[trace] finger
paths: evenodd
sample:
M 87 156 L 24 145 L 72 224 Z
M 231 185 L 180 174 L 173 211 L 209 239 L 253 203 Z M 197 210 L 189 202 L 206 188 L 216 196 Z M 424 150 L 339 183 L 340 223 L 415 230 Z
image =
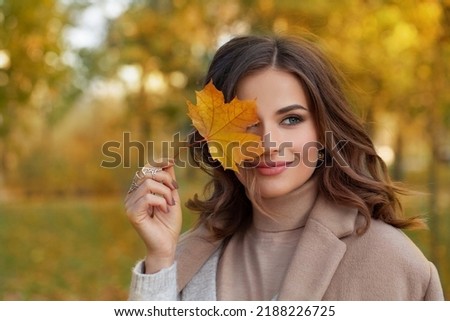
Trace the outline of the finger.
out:
M 136 201 L 136 203 L 129 207 L 127 211 L 127 214 L 130 220 L 136 223 L 138 223 L 147 216 L 151 216 L 151 215 L 155 214 L 155 210 L 157 209 L 165 213 L 169 213 L 169 209 L 166 201 L 162 198 L 158 196 L 151 194 L 145 194 Z
M 129 204 L 133 204 L 142 195 L 137 191 L 144 181 L 148 178 L 150 178 L 163 184 L 172 190 L 178 189 L 178 185 L 175 178 L 174 165 L 174 161 L 170 159 L 163 159 L 156 165 L 159 167 L 155 167 L 149 164 L 144 167 L 139 171 L 135 175 L 132 182 L 131 186 L 125 198 L 125 203 L 127 207 Z M 173 193 L 172 198 L 166 193 L 158 193 L 164 195 L 165 199 L 170 205 L 174 205 L 174 198 L 177 202 L 179 200 L 178 193 Z M 157 169 L 154 171 L 150 170 L 152 169 Z M 154 192 L 154 191 L 150 189 L 150 192 Z M 158 191 L 161 190 L 157 187 Z
M 150 216 L 152 218 L 157 211 L 155 210 L 158 209 L 163 212 L 165 213 L 169 213 L 169 207 L 166 201 L 166 200 L 159 196 L 152 194 L 146 194 L 143 198 L 143 202 L 147 204 L 147 212 Z
M 134 193 L 138 188 L 141 183 L 142 183 L 142 179 L 140 176 L 140 171 L 136 172 L 133 178 L 129 189 L 126 195 L 125 196 L 125 204 L 127 204 L 131 198 L 132 200 L 133 198 L 133 194 L 136 194 Z
M 154 217 L 154 206 L 149 206 L 147 210 L 148 215 L 152 218 Z
M 176 182 L 169 173 L 167 173 L 165 169 L 162 169 L 162 170 L 152 175 L 153 174 L 146 174 L 145 176 L 146 178 L 150 178 L 154 180 L 163 184 L 173 190 L 178 188 L 178 186 Z
M 171 189 L 165 185 L 154 180 L 150 179 L 146 179 L 141 185 L 140 187 L 143 191 L 141 192 L 146 193 L 152 193 L 164 198 L 169 205 L 174 205 L 175 202 L 172 196 Z
M 176 189 L 173 189 L 171 192 L 173 198 L 177 204 L 180 204 L 180 199 L 178 191 L 178 185 L 176 181 L 176 178 L 175 169 L 173 165 L 173 163 L 171 163 L 171 165 L 164 168 L 163 171 L 168 174 L 169 174 Z
M 143 181 L 136 191 L 132 193 L 126 203 L 130 206 L 132 206 L 141 198 L 147 194 L 156 194 L 155 196 L 159 198 L 164 200 L 169 205 L 174 205 L 175 201 L 173 198 L 170 188 L 158 182 L 148 178 Z
M 130 202 L 134 202 L 138 197 L 136 191 L 147 179 L 151 179 L 161 183 L 165 185 L 171 189 L 175 189 L 177 186 L 173 183 L 171 178 L 169 174 L 162 172 L 162 168 L 150 167 L 143 167 L 141 170 L 137 171 L 132 181 L 131 185 L 125 198 L 125 203 Z M 172 204 L 171 198 L 169 196 L 167 199 L 170 204 Z M 155 175 L 161 172 L 158 176 Z M 153 190 L 150 191 L 153 192 Z

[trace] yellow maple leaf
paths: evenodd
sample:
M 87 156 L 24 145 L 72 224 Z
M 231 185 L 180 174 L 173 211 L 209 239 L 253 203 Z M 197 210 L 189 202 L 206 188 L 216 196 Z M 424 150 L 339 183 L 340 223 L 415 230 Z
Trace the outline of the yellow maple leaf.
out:
M 196 92 L 197 106 L 188 101 L 188 115 L 192 120 L 194 126 L 205 139 L 208 144 L 208 148 L 212 158 L 218 160 L 225 169 L 231 169 L 238 172 L 238 165 L 247 160 L 252 160 L 262 154 L 264 150 L 262 146 L 261 137 L 257 135 L 247 132 L 248 127 L 258 122 L 258 117 L 256 111 L 256 104 L 255 100 L 240 100 L 236 97 L 229 103 L 225 103 L 223 93 L 215 88 L 211 81 L 200 91 Z

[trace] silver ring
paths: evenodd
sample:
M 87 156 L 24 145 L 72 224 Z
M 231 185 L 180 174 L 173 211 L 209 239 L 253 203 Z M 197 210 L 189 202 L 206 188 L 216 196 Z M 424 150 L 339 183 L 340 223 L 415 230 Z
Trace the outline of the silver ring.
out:
M 128 191 L 128 195 L 129 194 L 136 190 L 139 186 L 134 180 L 133 181 Z
M 133 180 L 136 181 L 144 178 L 145 176 L 142 172 L 141 170 L 137 171 L 136 172 Z
M 151 174 L 151 178 L 154 179 L 155 179 L 155 174 L 163 170 L 161 168 L 153 167 L 144 167 L 141 169 L 142 175 L 143 173 L 145 177 L 147 174 Z

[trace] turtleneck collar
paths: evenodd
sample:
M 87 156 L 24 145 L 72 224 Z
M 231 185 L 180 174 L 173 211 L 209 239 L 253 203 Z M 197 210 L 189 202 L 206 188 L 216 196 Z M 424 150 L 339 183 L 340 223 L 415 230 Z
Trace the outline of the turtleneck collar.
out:
M 269 213 L 264 213 L 257 207 L 253 206 L 253 227 L 260 231 L 271 232 L 278 232 L 292 230 L 300 228 L 305 225 L 311 210 L 312 209 L 318 194 L 318 188 L 317 179 L 314 174 L 311 178 L 298 188 L 287 194 L 274 198 L 263 198 L 262 201 L 263 209 L 267 209 Z

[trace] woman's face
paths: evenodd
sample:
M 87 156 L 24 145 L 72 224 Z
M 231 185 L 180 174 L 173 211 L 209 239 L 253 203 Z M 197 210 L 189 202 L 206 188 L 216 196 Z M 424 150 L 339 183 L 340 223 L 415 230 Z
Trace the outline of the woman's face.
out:
M 318 156 L 317 132 L 309 106 L 306 94 L 299 80 L 292 74 L 288 72 L 271 68 L 267 68 L 245 77 L 239 81 L 237 88 L 237 95 L 239 99 L 256 100 L 258 114 L 260 121 L 257 125 L 251 127 L 247 130 L 263 137 L 266 151 L 258 160 L 241 169 L 242 173 L 254 178 L 263 198 L 270 198 L 280 196 L 290 192 L 303 185 L 311 176 L 314 172 Z M 240 181 L 245 185 L 245 181 L 242 176 L 238 175 Z

